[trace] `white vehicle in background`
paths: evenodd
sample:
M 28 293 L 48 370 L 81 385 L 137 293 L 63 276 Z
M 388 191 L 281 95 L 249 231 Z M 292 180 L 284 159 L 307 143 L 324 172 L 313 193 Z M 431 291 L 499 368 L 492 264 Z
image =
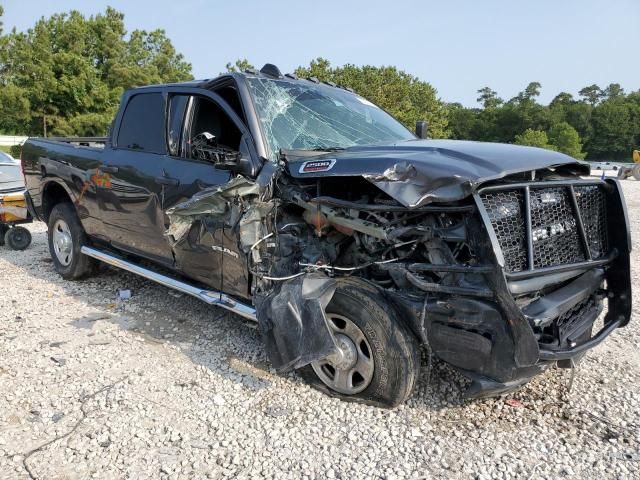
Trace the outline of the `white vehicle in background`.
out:
M 618 178 L 623 180 L 629 178 L 627 177 L 633 176 L 636 180 L 640 181 L 640 150 L 634 150 L 632 156 L 633 164 L 627 164 L 621 166 L 618 172 Z
M 611 170 L 616 171 L 620 168 L 621 164 L 620 163 L 612 162 L 591 162 L 592 167 L 592 171 L 607 171 Z
M 7 193 L 22 192 L 25 188 L 24 181 L 22 175 L 20 162 L 16 160 L 10 155 L 0 151 L 0 196 Z
M 19 224 L 29 223 L 33 220 L 28 212 L 24 193 L 25 185 L 21 169 L 21 163 L 5 152 L 0 152 L 0 246 L 5 245 L 14 250 L 25 250 L 31 242 L 31 233 Z

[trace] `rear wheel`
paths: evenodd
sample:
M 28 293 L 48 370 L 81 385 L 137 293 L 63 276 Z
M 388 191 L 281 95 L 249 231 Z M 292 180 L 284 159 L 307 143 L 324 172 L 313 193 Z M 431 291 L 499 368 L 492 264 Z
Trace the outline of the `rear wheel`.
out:
M 349 279 L 338 283 L 338 287 L 326 310 L 328 320 L 340 350 L 337 354 L 300 369 L 300 374 L 312 385 L 322 391 L 345 400 L 358 401 L 381 407 L 394 407 L 405 401 L 411 394 L 419 373 L 420 361 L 420 352 L 417 340 L 407 327 L 398 319 L 396 313 L 376 288 L 363 281 Z
M 95 261 L 80 252 L 81 247 L 87 243 L 86 236 L 72 204 L 66 202 L 55 205 L 50 214 L 48 222 L 48 240 L 49 248 L 55 269 L 64 279 L 76 279 L 86 276 L 94 270 Z

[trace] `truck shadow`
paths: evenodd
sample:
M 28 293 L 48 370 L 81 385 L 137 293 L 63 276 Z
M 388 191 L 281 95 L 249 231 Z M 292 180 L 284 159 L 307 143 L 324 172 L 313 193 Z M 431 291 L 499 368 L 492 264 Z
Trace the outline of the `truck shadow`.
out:
M 189 296 L 175 292 L 135 275 L 103 265 L 97 275 L 79 282 L 64 281 L 55 273 L 46 244 L 46 232 L 32 230 L 34 241 L 31 249 L 20 253 L 21 259 L 14 263 L 34 278 L 55 284 L 68 295 L 93 307 L 95 313 L 79 316 L 67 324 L 82 330 L 93 330 L 97 322 L 107 322 L 140 337 L 144 343 L 174 346 L 193 363 L 230 380 L 253 392 L 269 389 L 277 378 L 283 377 L 297 385 L 305 383 L 296 373 L 278 374 L 271 368 L 255 324 L 222 309 L 208 305 Z M 407 408 L 437 410 L 465 405 L 462 395 L 467 381 L 452 368 L 423 352 L 422 371 L 413 395 L 406 404 Z M 127 300 L 118 300 L 118 290 L 130 290 L 131 298 Z M 15 255 L 11 252 L 0 256 L 10 262 Z M 28 262 L 23 261 L 25 254 L 31 256 Z

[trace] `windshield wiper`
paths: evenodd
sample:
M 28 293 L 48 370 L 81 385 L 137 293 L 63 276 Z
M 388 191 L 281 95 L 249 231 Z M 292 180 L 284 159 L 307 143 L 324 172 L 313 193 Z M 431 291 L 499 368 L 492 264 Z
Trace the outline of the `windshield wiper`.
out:
M 341 151 L 346 149 L 346 147 L 340 147 L 336 146 L 330 147 L 323 147 L 317 146 L 319 147 L 315 147 L 307 149 L 302 149 L 300 150 L 307 151 L 324 151 L 328 152 Z

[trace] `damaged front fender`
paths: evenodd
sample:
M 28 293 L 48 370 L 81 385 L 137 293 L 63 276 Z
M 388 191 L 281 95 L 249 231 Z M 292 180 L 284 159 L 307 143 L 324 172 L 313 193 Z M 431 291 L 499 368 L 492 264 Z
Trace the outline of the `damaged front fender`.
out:
M 265 296 L 257 296 L 256 300 L 258 325 L 270 360 L 277 371 L 287 371 L 299 368 L 337 353 L 339 350 L 327 318 L 325 311 L 336 290 L 336 280 L 319 273 L 308 273 L 285 282 Z

